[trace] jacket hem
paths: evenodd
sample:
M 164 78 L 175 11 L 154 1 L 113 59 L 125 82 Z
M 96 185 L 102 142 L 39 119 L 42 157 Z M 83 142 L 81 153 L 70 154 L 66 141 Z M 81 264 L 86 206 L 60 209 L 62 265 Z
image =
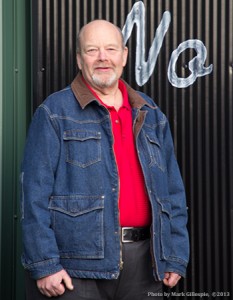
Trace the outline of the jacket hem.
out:
M 118 271 L 108 272 L 94 271 L 74 270 L 66 269 L 67 273 L 72 277 L 74 278 L 87 279 L 105 279 L 110 280 L 117 279 L 119 276 L 120 272 Z

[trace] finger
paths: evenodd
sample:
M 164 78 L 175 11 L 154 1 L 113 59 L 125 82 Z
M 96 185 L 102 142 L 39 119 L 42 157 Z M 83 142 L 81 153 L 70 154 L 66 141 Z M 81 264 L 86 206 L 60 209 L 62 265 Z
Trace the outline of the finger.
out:
M 56 285 L 52 291 L 54 292 L 54 295 L 52 296 L 58 296 L 64 294 L 65 290 L 65 287 L 63 283 L 58 284 L 60 285 Z
M 169 286 L 169 281 L 170 273 L 169 272 L 165 272 L 163 282 L 166 286 Z
M 177 285 L 177 284 L 179 280 L 180 279 L 176 280 L 174 279 L 169 281 L 169 285 L 171 288 Z
M 74 288 L 74 286 L 73 286 L 71 277 L 66 273 L 63 277 L 63 281 L 66 288 L 70 290 L 73 290 Z
M 163 283 L 167 286 L 171 288 L 175 286 L 178 282 L 181 277 L 181 276 L 175 273 L 170 273 L 165 273 L 165 277 L 163 281 Z M 167 275 L 166 277 L 167 274 L 170 276 L 167 278 L 166 279 Z
M 53 296 L 50 291 L 46 290 L 42 288 L 39 289 L 39 290 L 41 294 L 49 298 L 51 298 Z
M 181 277 L 180 275 L 173 273 L 171 273 L 171 275 L 169 279 L 170 279 L 170 282 L 169 283 L 173 286 L 175 286 L 178 282 Z
M 61 295 L 65 292 L 65 288 L 63 284 L 61 283 L 59 284 L 50 284 L 50 285 L 39 288 L 40 292 L 44 295 L 48 297 L 55 297 Z
M 169 286 L 169 283 L 167 278 L 165 278 L 164 277 L 163 282 L 166 286 Z

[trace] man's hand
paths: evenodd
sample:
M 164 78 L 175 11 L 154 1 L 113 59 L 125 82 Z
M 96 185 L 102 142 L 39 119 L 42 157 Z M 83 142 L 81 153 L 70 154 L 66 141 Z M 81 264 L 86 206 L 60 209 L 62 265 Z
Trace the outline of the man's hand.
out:
M 37 280 L 37 286 L 40 292 L 44 295 L 48 297 L 55 297 L 63 294 L 64 293 L 66 288 L 70 290 L 73 290 L 73 286 L 71 278 L 65 270 L 61 270 L 61 271 L 43 278 Z
M 171 288 L 175 286 L 177 284 L 181 277 L 180 275 L 173 272 L 166 272 L 165 275 L 165 279 L 164 277 L 163 283 L 167 286 Z

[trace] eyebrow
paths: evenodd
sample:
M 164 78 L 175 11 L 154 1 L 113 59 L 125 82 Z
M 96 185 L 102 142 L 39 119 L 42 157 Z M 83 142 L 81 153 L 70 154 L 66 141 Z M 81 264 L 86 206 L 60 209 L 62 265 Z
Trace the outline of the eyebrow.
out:
M 111 43 L 103 46 L 105 47 L 103 48 L 113 47 L 117 49 L 123 49 L 122 46 L 123 45 L 113 44 L 115 43 Z M 83 49 L 86 49 L 94 47 L 92 48 L 98 48 L 100 47 L 94 44 L 88 44 L 84 46 Z

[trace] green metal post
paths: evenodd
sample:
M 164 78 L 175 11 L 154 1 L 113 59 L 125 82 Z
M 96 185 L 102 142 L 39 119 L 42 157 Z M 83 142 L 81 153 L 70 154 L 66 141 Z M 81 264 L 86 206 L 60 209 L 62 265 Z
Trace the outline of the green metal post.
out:
M 2 105 L 3 99 L 2 78 L 2 64 L 3 52 L 2 50 L 3 46 L 2 39 L 3 41 L 2 34 L 2 14 L 3 16 L 2 9 L 2 2 L 0 1 L 0 45 L 0 195 L 2 195 L 2 151 Z M 2 206 L 2 202 L 0 197 L 0 246 L 2 242 L 2 228 L 1 224 Z M 1 259 L 2 255 L 1 246 L 0 247 L 0 270 L 2 270 L 1 263 Z M 2 277 L 0 271 L 0 294 L 1 296 Z
M 1 254 L 0 258 L 1 264 L 0 274 L 1 276 L 1 283 L 0 298 L 6 300 L 24 300 L 23 275 L 23 271 L 20 262 L 21 245 L 20 230 L 19 180 L 20 164 L 23 147 L 25 140 L 27 126 L 30 118 L 31 105 L 30 100 L 31 96 L 30 59 L 30 29 L 31 25 L 30 18 L 30 0 L 2 0 L 2 58 L 3 62 L 2 75 L 2 116 L 0 117 L 2 124 L 2 163 L 1 174 L 2 178 L 1 203 L 1 212 L 0 216 L 1 226 Z

